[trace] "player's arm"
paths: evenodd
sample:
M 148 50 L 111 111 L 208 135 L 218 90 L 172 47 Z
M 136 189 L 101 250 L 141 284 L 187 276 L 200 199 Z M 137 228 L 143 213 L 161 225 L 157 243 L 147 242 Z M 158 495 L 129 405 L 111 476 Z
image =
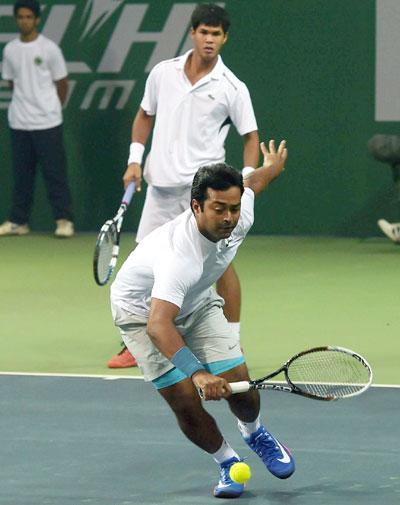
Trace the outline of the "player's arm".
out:
M 12 65 L 8 55 L 7 46 L 6 46 L 3 52 L 2 57 L 2 70 L 0 78 L 6 82 L 9 88 L 9 89 L 13 90 L 14 88 L 14 83 L 13 81 L 15 77 Z
M 152 297 L 147 328 L 147 332 L 155 346 L 170 360 L 181 347 L 186 346 L 174 323 L 175 318 L 178 316 L 179 311 L 179 307 L 172 303 L 167 301 L 155 298 Z
M 147 328 L 147 332 L 154 345 L 178 368 L 191 377 L 194 385 L 202 390 L 205 400 L 219 400 L 230 395 L 231 391 L 230 387 L 225 379 L 208 373 L 186 345 L 178 331 L 174 322 L 179 313 L 179 307 L 170 302 L 156 298 L 152 298 Z
M 256 168 L 259 163 L 259 138 L 258 131 L 257 130 L 247 133 L 242 136 L 243 142 L 243 167 L 249 167 Z
M 263 165 L 246 176 L 244 178 L 244 186 L 251 188 L 256 195 L 262 192 L 273 180 L 277 178 L 284 169 L 284 167 L 288 153 L 285 140 L 281 141 L 278 149 L 276 149 L 274 140 L 270 140 L 268 147 L 262 142 L 260 145 L 263 156 L 264 156 Z
M 145 145 L 152 130 L 154 122 L 154 116 L 149 115 L 140 107 L 136 115 L 132 125 L 131 148 L 130 155 L 127 168 L 123 177 L 124 185 L 125 189 L 131 181 L 135 182 L 137 192 L 141 190 L 141 184 L 142 174 L 141 161 L 143 154 Z
M 55 84 L 58 96 L 62 106 L 65 102 L 67 97 L 68 91 L 68 82 L 67 78 L 65 78 L 55 81 Z

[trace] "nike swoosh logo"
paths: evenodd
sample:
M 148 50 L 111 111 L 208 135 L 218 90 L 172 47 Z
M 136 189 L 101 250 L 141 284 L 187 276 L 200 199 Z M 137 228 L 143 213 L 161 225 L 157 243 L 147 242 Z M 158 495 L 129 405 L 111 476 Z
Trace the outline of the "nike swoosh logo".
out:
M 228 346 L 228 349 L 231 350 L 235 348 L 238 344 L 238 343 L 235 344 L 231 346 Z
M 276 441 L 283 455 L 283 457 L 281 458 L 277 458 L 279 462 L 286 463 L 284 464 L 290 463 L 291 459 L 289 455 L 283 446 L 277 441 Z
M 219 481 L 218 486 L 219 488 L 223 488 L 230 487 L 230 484 L 224 484 L 220 482 Z

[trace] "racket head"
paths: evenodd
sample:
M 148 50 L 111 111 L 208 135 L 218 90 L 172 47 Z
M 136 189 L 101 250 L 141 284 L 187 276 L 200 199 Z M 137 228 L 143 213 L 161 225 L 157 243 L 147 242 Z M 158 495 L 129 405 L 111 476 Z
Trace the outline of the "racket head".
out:
M 111 220 L 105 223 L 101 229 L 96 242 L 93 260 L 93 272 L 96 283 L 101 286 L 105 285 L 111 277 L 116 264 L 119 246 L 119 232 L 117 226 L 118 224 Z
M 323 346 L 310 349 L 297 354 L 290 359 L 285 365 L 284 371 L 287 382 L 295 392 L 311 398 L 329 401 L 356 396 L 367 390 L 372 383 L 373 375 L 372 369 L 366 359 L 354 351 L 342 347 L 332 346 Z

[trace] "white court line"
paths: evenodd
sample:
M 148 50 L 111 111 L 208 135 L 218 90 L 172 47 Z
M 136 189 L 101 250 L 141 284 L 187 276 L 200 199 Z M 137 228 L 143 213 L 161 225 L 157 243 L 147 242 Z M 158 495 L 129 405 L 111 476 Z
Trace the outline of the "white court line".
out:
M 400 388 L 400 385 L 382 384 L 372 384 L 371 387 L 380 388 Z
M 0 371 L 0 375 L 19 376 L 26 376 L 49 377 L 54 377 L 77 378 L 96 378 L 106 380 L 130 379 L 139 380 L 143 380 L 143 376 L 128 376 L 92 374 L 76 374 L 46 373 L 24 372 L 4 372 Z M 400 384 L 373 384 L 369 387 L 380 388 L 400 388 Z M 274 381 L 274 383 L 279 384 L 286 384 L 286 381 Z
M 49 377 L 79 378 L 95 378 L 107 380 L 130 379 L 143 380 L 143 376 L 126 376 L 110 375 L 88 374 L 72 374 L 74 373 L 66 374 L 56 373 L 22 372 L 1 372 L 0 370 L 0 375 L 19 376 Z

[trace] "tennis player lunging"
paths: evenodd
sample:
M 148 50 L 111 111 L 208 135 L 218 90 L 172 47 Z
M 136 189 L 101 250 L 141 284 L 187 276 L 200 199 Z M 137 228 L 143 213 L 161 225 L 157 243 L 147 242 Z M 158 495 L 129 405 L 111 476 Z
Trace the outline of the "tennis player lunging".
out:
M 194 178 L 191 191 L 191 207 L 173 220 L 155 230 L 143 239 L 122 266 L 111 288 L 111 301 L 114 320 L 128 349 L 134 350 L 145 380 L 151 381 L 176 415 L 181 430 L 192 442 L 211 455 L 220 466 L 220 480 L 213 490 L 216 497 L 239 497 L 245 486 L 234 482 L 229 478 L 229 468 L 241 458 L 224 439 L 215 421 L 203 407 L 197 389 L 201 387 L 205 400 L 227 399 L 230 409 L 237 418 L 239 428 L 246 442 L 260 457 L 270 472 L 281 479 L 287 478 L 294 472 L 295 466 L 293 458 L 285 447 L 265 429 L 260 420 L 260 400 L 257 390 L 232 396 L 228 382 L 250 380 L 238 337 L 232 330 L 223 313 L 223 300 L 212 287 L 231 262 L 253 223 L 254 211 L 254 196 L 264 190 L 283 170 L 287 152 L 284 140 L 276 151 L 274 141 L 270 141 L 269 150 L 262 144 L 264 159 L 263 166 L 253 172 L 243 181 L 241 174 L 223 163 L 205 166 L 199 169 Z
M 259 140 L 256 121 L 248 89 L 223 62 L 219 54 L 227 40 L 230 23 L 228 13 L 222 8 L 214 4 L 204 4 L 196 7 L 191 17 L 193 49 L 182 56 L 161 62 L 153 68 L 148 77 L 143 98 L 132 125 L 132 141 L 128 163 L 124 178 L 125 188 L 132 179 L 140 189 L 142 173 L 141 163 L 145 145 L 152 131 L 151 148 L 144 167 L 144 177 L 148 184 L 145 202 L 135 241 L 139 242 L 151 231 L 174 218 L 189 207 L 191 186 L 195 173 L 201 166 L 225 161 L 225 140 L 232 123 L 243 139 L 243 162 L 245 167 L 257 167 L 259 158 Z M 231 265 L 217 282 L 217 291 L 225 300 L 224 312 L 233 329 L 239 334 L 240 328 L 240 282 L 234 269 Z M 123 350 L 107 364 L 111 369 L 134 365 L 132 357 Z

